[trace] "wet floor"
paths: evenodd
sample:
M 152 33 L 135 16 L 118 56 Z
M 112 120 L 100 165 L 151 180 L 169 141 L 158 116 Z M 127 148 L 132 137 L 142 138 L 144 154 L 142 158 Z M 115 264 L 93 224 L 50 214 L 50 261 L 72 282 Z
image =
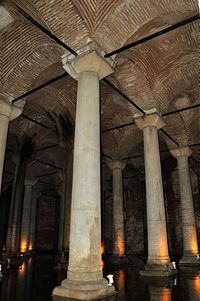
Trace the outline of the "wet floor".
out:
M 196 301 L 200 301 L 200 272 L 196 269 L 186 269 L 179 271 L 177 278 L 169 280 L 160 280 L 155 282 L 147 283 L 141 280 L 139 275 L 140 261 L 134 261 L 123 267 L 118 268 L 107 264 L 104 269 L 104 274 L 105 278 L 109 274 L 114 274 L 114 284 L 118 293 L 114 300 L 119 301 Z M 20 268 L 16 270 L 3 269 L 3 276 L 0 281 L 0 301 L 52 301 L 51 294 L 54 287 L 59 284 L 65 276 L 65 273 L 54 270 L 54 257 L 50 255 L 37 255 L 34 259 L 30 259 L 28 262 L 24 262 Z

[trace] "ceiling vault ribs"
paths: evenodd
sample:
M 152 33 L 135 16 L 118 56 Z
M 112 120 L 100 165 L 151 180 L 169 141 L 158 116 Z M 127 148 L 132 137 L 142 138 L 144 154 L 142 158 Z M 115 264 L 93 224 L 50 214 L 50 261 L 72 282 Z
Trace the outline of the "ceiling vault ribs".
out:
M 140 5 L 124 4 L 119 5 L 118 0 L 111 0 L 115 5 L 108 4 L 107 0 L 65 1 L 50 1 L 48 6 L 37 0 L 32 3 L 19 1 L 18 8 L 15 3 L 6 5 L 6 9 L 13 11 L 13 25 L 3 29 L 5 54 L 2 61 L 5 65 L 3 71 L 4 78 L 2 94 L 16 102 L 23 97 L 27 102 L 25 110 L 21 117 L 10 124 L 8 146 L 15 149 L 16 143 L 11 134 L 20 135 L 23 130 L 30 136 L 34 138 L 36 145 L 35 149 L 44 152 L 41 159 L 59 166 L 58 153 L 64 156 L 60 148 L 53 148 L 56 142 L 60 144 L 62 137 L 58 137 L 54 134 L 55 126 L 48 114 L 63 114 L 63 107 L 68 110 L 66 103 L 66 95 L 69 99 L 70 121 L 75 119 L 76 89 L 75 82 L 69 78 L 58 81 L 66 74 L 62 74 L 61 54 L 66 48 L 59 42 L 68 44 L 75 52 L 93 38 L 105 51 L 105 57 L 115 51 L 125 47 L 142 45 L 120 53 L 116 58 L 118 64 L 113 77 L 108 78 L 108 83 L 102 85 L 102 108 L 101 112 L 102 124 L 101 130 L 102 148 L 102 163 L 106 158 L 113 159 L 118 158 L 124 160 L 135 154 L 138 159 L 136 163 L 140 166 L 144 161 L 137 154 L 142 153 L 142 133 L 134 127 L 133 115 L 137 109 L 144 116 L 147 109 L 155 105 L 167 123 L 166 130 L 160 131 L 160 149 L 165 151 L 168 138 L 173 142 L 171 147 L 177 147 L 186 144 L 194 150 L 190 163 L 195 169 L 199 159 L 198 153 L 199 147 L 198 138 L 197 120 L 199 112 L 197 109 L 200 105 L 198 102 L 196 72 L 192 64 L 196 64 L 198 42 L 197 29 L 198 10 L 193 1 L 186 7 L 183 0 L 171 2 L 163 1 L 163 7 L 151 6 L 144 8 L 139 0 L 134 1 Z M 33 166 L 33 175 L 40 175 L 56 170 L 44 167 L 38 163 Z M 13 46 L 17 46 L 15 53 L 16 60 L 12 57 Z M 7 166 L 11 172 L 13 167 L 8 161 Z M 45 109 L 45 114 L 37 110 L 37 104 L 40 110 Z M 34 51 L 34 55 L 29 57 L 30 50 Z M 56 84 L 48 87 L 55 80 Z M 16 69 L 10 69 L 13 64 Z M 49 160 L 43 159 L 47 155 Z M 81 1 L 80 8 L 73 6 L 78 6 Z M 51 93 L 52 87 L 55 93 Z M 31 47 L 25 46 L 30 43 Z M 49 82 L 44 82 L 52 78 Z M 52 146 L 52 151 L 48 151 Z
M 117 54 L 121 52 L 134 47 L 138 45 L 140 45 L 157 37 L 174 30 L 188 24 L 197 20 L 198 18 L 199 20 L 199 15 L 196 15 L 192 17 L 182 21 L 178 23 L 168 27 L 160 31 L 150 35 L 137 41 L 131 43 L 113 51 L 109 53 L 105 54 L 105 58 L 107 58 L 115 54 Z
M 162 116 L 166 116 L 174 114 L 188 110 L 195 109 L 199 107 L 200 107 L 200 103 L 187 107 L 179 109 L 169 112 L 162 114 Z
M 12 99 L 12 103 L 14 103 L 19 100 L 30 95 L 51 84 L 59 80 L 68 76 L 68 74 L 69 73 L 65 72 L 64 73 L 52 79 L 51 79 L 48 81 L 29 91 L 18 97 L 13 100 Z
M 48 30 L 45 28 L 35 20 L 28 14 L 22 9 L 17 5 L 16 6 L 20 14 L 24 16 L 29 22 L 37 27 L 41 31 L 47 35 L 56 42 L 68 51 L 74 55 L 77 56 L 77 55 L 76 51 L 75 51 L 63 42 L 57 37 Z

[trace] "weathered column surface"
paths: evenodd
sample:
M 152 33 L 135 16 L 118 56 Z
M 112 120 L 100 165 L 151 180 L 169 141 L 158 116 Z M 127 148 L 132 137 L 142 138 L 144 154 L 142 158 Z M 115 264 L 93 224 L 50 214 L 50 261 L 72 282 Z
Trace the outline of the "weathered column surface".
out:
M 163 127 L 165 123 L 162 118 L 155 109 L 147 111 L 144 117 L 140 114 L 134 115 L 136 124 L 139 128 L 143 130 L 144 146 L 145 170 L 147 213 L 148 251 L 148 261 L 144 271 L 140 271 L 142 275 L 160 276 L 167 276 L 173 274 L 174 271 L 170 262 L 168 251 L 168 246 L 166 224 L 162 179 L 160 158 L 158 136 L 158 130 Z
M 75 58 L 63 58 L 64 67 L 74 78 L 78 80 L 78 88 L 76 114 L 73 171 L 72 200 L 71 209 L 70 236 L 69 263 L 67 275 L 67 279 L 62 282 L 61 286 L 54 289 L 53 294 L 66 297 L 87 300 L 96 299 L 115 293 L 114 287 L 108 287 L 107 282 L 103 277 L 101 265 L 101 255 L 100 251 L 101 239 L 100 189 L 100 128 L 99 95 L 99 80 L 113 72 L 111 65 L 103 57 L 97 49 L 93 50 L 87 49 L 87 52 Z
M 1 191 L 2 177 L 3 171 L 4 161 L 6 145 L 8 128 L 9 122 L 10 121 L 16 118 L 21 114 L 22 110 L 23 109 L 17 106 L 18 105 L 13 105 L 13 104 L 7 101 L 3 100 L 0 99 L 0 193 Z
M 32 191 L 33 187 L 37 182 L 37 180 L 26 179 L 25 182 L 24 200 L 23 204 L 22 219 L 21 228 L 20 247 L 20 251 L 24 253 L 28 252 L 29 250 L 30 233 L 31 217 L 31 209 L 32 195 Z
M 113 259 L 123 258 L 125 255 L 124 231 L 124 225 L 123 204 L 123 186 L 122 175 L 122 171 L 125 167 L 125 163 L 117 160 L 113 161 L 111 161 L 107 163 L 113 174 L 113 217 L 114 235 L 113 240 L 114 238 L 113 247 L 113 253 L 114 257 Z
M 190 175 L 189 167 L 188 162 L 188 157 L 192 154 L 192 150 L 187 146 L 170 150 L 170 153 L 177 159 L 179 179 L 179 185 L 181 205 L 182 220 L 183 238 L 183 256 L 179 263 L 181 265 L 198 265 L 199 261 L 197 260 L 198 248 L 197 235 L 195 221 L 194 209 L 192 193 Z

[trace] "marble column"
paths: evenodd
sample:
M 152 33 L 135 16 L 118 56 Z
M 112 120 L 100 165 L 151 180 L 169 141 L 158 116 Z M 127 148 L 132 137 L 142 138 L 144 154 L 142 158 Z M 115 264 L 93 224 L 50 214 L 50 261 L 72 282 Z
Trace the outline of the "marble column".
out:
M 188 157 L 192 154 L 192 150 L 187 146 L 183 147 L 180 147 L 170 150 L 170 153 L 177 159 L 179 180 L 179 184 L 181 207 L 182 220 L 183 238 L 183 256 L 178 265 L 184 265 L 189 266 L 194 265 L 198 265 L 199 263 L 197 259 L 197 254 L 199 253 L 198 249 L 197 234 L 195 222 L 195 218 L 193 200 L 191 185 L 190 174 L 188 162 Z
M 0 99 L 0 191 L 1 193 L 2 178 L 4 162 L 5 152 L 7 139 L 7 135 L 9 122 L 10 121 L 16 118 L 21 114 L 22 110 L 22 108 L 7 101 Z
M 37 180 L 27 179 L 26 178 L 25 183 L 24 200 L 23 204 L 22 219 L 21 227 L 20 246 L 20 251 L 24 253 L 27 253 L 29 250 L 30 230 L 31 218 L 31 209 L 32 193 L 33 187 L 37 182 Z
M 124 162 L 116 160 L 114 162 L 114 160 L 107 163 L 113 174 L 113 217 L 114 235 L 113 240 L 114 238 L 113 245 L 113 259 L 117 259 L 124 258 L 125 254 L 124 232 L 124 226 L 123 205 L 123 186 L 122 175 L 122 171 L 125 167 L 126 164 Z
M 37 192 L 33 192 L 32 196 L 31 213 L 30 231 L 29 249 L 30 250 L 34 251 L 35 249 L 35 244 L 36 230 L 36 226 L 37 208 L 37 201 L 38 199 L 41 195 L 41 193 Z
M 101 52 L 95 46 L 92 50 L 88 45 L 78 57 L 63 57 L 64 67 L 68 73 L 78 81 L 78 88 L 76 110 L 73 171 L 72 199 L 71 210 L 70 235 L 69 263 L 67 277 L 60 285 L 54 289 L 53 295 L 84 300 L 89 300 L 101 298 L 115 293 L 114 287 L 109 287 L 107 281 L 103 277 L 101 262 L 101 254 L 100 250 L 101 242 L 101 223 L 100 200 L 100 114 L 99 91 L 99 80 L 112 73 L 111 60 L 105 60 Z
M 141 274 L 145 276 L 168 276 L 176 272 L 173 268 L 169 258 L 165 211 L 162 179 L 160 158 L 158 136 L 158 130 L 163 127 L 165 123 L 162 118 L 156 110 L 155 108 L 151 110 L 147 111 L 145 116 L 141 116 L 141 114 L 137 114 L 134 116 L 136 125 L 143 131 L 144 146 L 145 168 L 146 193 L 147 221 L 148 243 L 148 259 L 147 264 L 145 267 L 145 271 L 141 271 Z

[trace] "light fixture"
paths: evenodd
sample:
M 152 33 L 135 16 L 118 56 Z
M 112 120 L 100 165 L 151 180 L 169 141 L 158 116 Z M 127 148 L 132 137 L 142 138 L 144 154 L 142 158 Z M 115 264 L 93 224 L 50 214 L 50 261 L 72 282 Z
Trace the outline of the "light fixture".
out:
M 176 262 L 174 260 L 172 263 L 173 269 L 176 269 Z
M 113 277 L 115 276 L 111 274 L 110 274 L 106 276 L 108 278 L 109 282 L 108 281 L 108 286 L 112 286 L 114 282 Z

